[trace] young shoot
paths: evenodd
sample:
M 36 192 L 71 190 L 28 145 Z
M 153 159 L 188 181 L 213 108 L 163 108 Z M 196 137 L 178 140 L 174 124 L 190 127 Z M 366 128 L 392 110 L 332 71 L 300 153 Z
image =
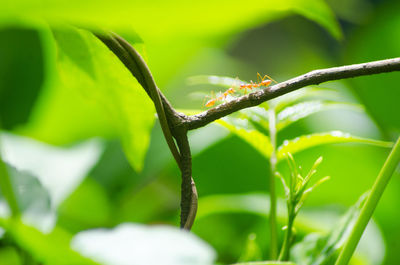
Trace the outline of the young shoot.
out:
M 287 153 L 287 159 L 290 170 L 290 177 L 288 183 L 282 175 L 277 172 L 276 174 L 280 179 L 283 185 L 287 202 L 288 217 L 288 221 L 287 226 L 283 227 L 286 231 L 284 240 L 281 251 L 279 257 L 279 261 L 286 261 L 289 259 L 291 246 L 294 240 L 293 232 L 293 226 L 295 218 L 303 204 L 306 199 L 313 190 L 322 183 L 329 179 L 329 177 L 325 177 L 319 180 L 313 185 L 309 188 L 308 185 L 312 176 L 317 172 L 316 170 L 322 161 L 322 157 L 318 158 L 308 173 L 304 177 L 302 174 L 301 167 L 297 166 L 293 157 L 291 153 Z

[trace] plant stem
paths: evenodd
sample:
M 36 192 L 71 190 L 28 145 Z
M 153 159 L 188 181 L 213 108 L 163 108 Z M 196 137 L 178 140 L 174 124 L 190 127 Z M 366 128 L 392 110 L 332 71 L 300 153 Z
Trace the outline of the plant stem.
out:
M 364 205 L 361 210 L 361 212 L 353 229 L 343 248 L 340 253 L 335 265 L 347 265 L 350 260 L 363 233 L 376 207 L 383 192 L 393 173 L 400 161 L 400 136 L 388 157 L 380 172 Z
M 2 159 L 0 154 L 0 189 L 10 208 L 12 217 L 18 217 L 20 214 L 20 212 L 17 201 L 12 184 L 11 179 L 9 175 L 5 164 Z
M 287 229 L 282 247 L 279 257 L 279 261 L 287 261 L 289 258 L 290 254 L 290 250 L 292 239 L 292 233 L 293 225 L 295 217 L 293 212 L 291 211 L 293 210 L 289 210 L 288 213 L 288 224 Z
M 270 227 L 270 260 L 276 260 L 277 258 L 278 247 L 277 228 L 276 222 L 277 216 L 276 218 L 277 213 L 276 212 L 277 204 L 275 188 L 275 178 L 277 158 L 276 157 L 276 115 L 275 111 L 273 107 L 268 110 L 269 120 L 269 131 L 272 150 L 270 158 L 270 176 L 269 180 L 270 200 L 270 215 L 269 219 Z

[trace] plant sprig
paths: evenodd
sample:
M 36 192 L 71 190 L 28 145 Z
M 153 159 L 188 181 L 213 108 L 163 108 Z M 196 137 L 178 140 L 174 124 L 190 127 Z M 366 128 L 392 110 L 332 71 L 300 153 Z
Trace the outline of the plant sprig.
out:
M 275 176 L 279 177 L 283 185 L 287 202 L 288 217 L 288 221 L 287 226 L 284 227 L 286 231 L 285 237 L 279 257 L 279 261 L 288 261 L 290 254 L 290 249 L 294 238 L 293 233 L 293 227 L 294 221 L 302 206 L 304 202 L 311 192 L 318 186 L 330 178 L 327 176 L 319 180 L 313 185 L 309 188 L 308 185 L 312 176 L 317 172 L 317 168 L 321 163 L 323 159 L 322 156 L 317 159 L 310 170 L 307 175 L 303 177 L 301 167 L 297 166 L 297 165 L 291 153 L 287 153 L 287 159 L 290 170 L 289 184 L 288 185 L 284 178 L 278 171 Z

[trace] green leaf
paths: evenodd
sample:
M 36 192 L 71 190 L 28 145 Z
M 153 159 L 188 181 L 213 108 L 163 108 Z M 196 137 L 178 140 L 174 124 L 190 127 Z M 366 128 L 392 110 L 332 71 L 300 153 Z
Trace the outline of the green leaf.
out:
M 249 144 L 265 157 L 268 158 L 270 157 L 272 150 L 272 146 L 270 142 L 269 137 L 256 130 L 251 127 L 246 119 L 240 119 L 231 118 L 223 120 L 218 120 L 217 123 L 223 126 L 236 135 L 245 141 Z
M 247 26 L 263 23 L 291 13 L 300 14 L 320 24 L 336 37 L 340 37 L 340 29 L 330 8 L 323 0 L 295 0 L 287 1 L 271 0 L 267 1 L 253 0 L 245 4 L 239 1 L 213 1 L 209 0 L 193 3 L 189 6 L 182 1 L 177 0 L 168 2 L 159 1 L 155 4 L 147 1 L 136 1 L 116 0 L 112 2 L 103 0 L 99 1 L 89 0 L 84 2 L 76 0 L 41 1 L 33 0 L 6 0 L 0 17 L 0 21 L 6 22 L 23 18 L 43 18 L 53 23 L 62 22 L 68 22 L 81 25 L 96 26 L 100 25 L 110 28 L 126 28 L 134 25 L 136 31 L 145 38 L 150 37 L 154 39 L 173 38 L 181 35 L 193 37 L 201 35 L 217 36 L 242 29 Z M 158 25 L 163 25 L 162 29 Z
M 99 111 L 98 115 L 102 115 L 107 118 L 114 130 L 121 139 L 125 152 L 129 160 L 135 169 L 139 171 L 142 169 L 145 156 L 149 145 L 150 135 L 154 120 L 154 106 L 149 98 L 137 81 L 118 59 L 95 37 L 89 32 L 72 28 L 53 29 L 53 32 L 58 50 L 57 66 L 59 70 L 61 78 L 66 88 L 80 92 L 82 99 L 89 104 L 94 104 Z
M 19 250 L 14 247 L 10 246 L 3 246 L 0 250 L 0 259 L 2 263 L 0 264 L 5 265 L 22 265 L 23 263 L 18 251 Z
M 337 39 L 341 39 L 343 36 L 339 25 L 336 19 L 334 14 L 330 8 L 325 1 L 321 0 L 293 0 L 289 1 L 284 1 L 295 5 L 294 9 L 300 14 L 318 23 L 325 28 Z
M 46 232 L 53 229 L 56 217 L 54 209 L 51 207 L 50 194 L 42 185 L 36 177 L 27 172 L 18 170 L 12 166 L 8 165 L 7 166 L 15 195 L 22 217 L 25 222 L 35 226 L 42 231 Z M 0 195 L 0 199 L 4 200 L 1 193 Z M 3 215 L 2 218 L 8 217 Z
M 56 147 L 27 138 L 9 134 L 1 134 L 0 137 L 2 144 L 0 152 L 3 156 L 5 161 L 19 170 L 29 172 L 38 179 L 41 184 L 45 187 L 50 196 L 52 206 L 57 207 L 80 183 L 87 175 L 93 166 L 97 161 L 102 151 L 102 144 L 97 140 L 92 140 L 80 143 L 81 144 L 65 148 Z
M 296 220 L 295 227 L 298 232 L 302 234 L 312 233 L 310 237 L 314 237 L 317 235 L 330 245 L 336 243 L 341 244 L 344 242 L 343 229 L 347 231 L 352 230 L 348 226 L 355 221 L 357 214 L 353 212 L 355 207 L 360 207 L 356 205 L 341 219 L 336 210 L 327 210 L 325 206 L 323 209 L 303 209 L 299 214 Z M 267 218 L 269 214 L 269 197 L 267 194 L 255 193 L 250 194 L 233 194 L 211 195 L 199 198 L 199 209 L 197 217 L 199 222 L 203 219 L 213 215 L 230 214 L 254 214 L 262 217 Z M 354 258 L 358 260 L 367 257 L 367 260 L 374 260 L 378 265 L 382 261 L 384 249 L 383 240 L 376 225 L 372 223 L 365 232 L 371 240 L 364 239 L 359 243 L 363 246 L 356 252 Z M 286 223 L 287 214 L 285 201 L 279 199 L 277 215 L 280 224 Z M 294 254 L 309 257 L 303 252 L 311 248 L 300 242 L 302 246 L 300 251 Z M 310 265 L 310 263 L 303 263 L 301 259 L 297 259 L 292 260 L 300 265 Z M 325 245 L 322 246 L 318 245 L 318 249 L 323 249 Z M 321 242 L 310 241 L 314 244 Z M 368 264 L 363 262 L 354 264 Z M 347 218 L 352 218 L 349 223 Z M 362 203 L 362 198 L 358 203 Z
M 254 260 L 261 260 L 262 258 L 262 251 L 259 245 L 256 240 L 256 235 L 255 233 L 251 233 L 247 238 L 247 240 L 245 244 L 245 247 L 238 261 L 241 262 L 248 262 Z
M 237 78 L 228 77 L 224 76 L 208 75 L 199 75 L 195 76 L 192 76 L 187 79 L 188 84 L 191 85 L 207 84 L 212 85 L 228 88 L 234 86 L 238 86 L 243 83 L 245 83 L 244 81 L 240 80 Z
M 256 193 L 251 193 L 249 194 L 235 194 L 213 195 L 199 198 L 199 207 L 197 217 L 199 219 L 205 218 L 212 215 L 219 214 L 229 214 L 233 213 L 240 214 L 254 214 L 265 218 L 269 216 L 270 197 L 266 194 Z M 305 232 L 326 231 L 328 227 L 326 222 L 318 222 L 318 220 L 314 215 L 308 216 L 305 210 L 297 216 L 295 228 Z M 278 221 L 283 225 L 286 221 L 287 216 L 286 203 L 284 200 L 278 199 L 277 212 Z M 324 211 L 323 215 L 329 215 L 333 218 L 330 213 Z
M 54 264 L 64 265 L 73 264 L 81 265 L 98 264 L 91 260 L 83 257 L 78 253 L 72 250 L 70 246 L 71 235 L 57 226 L 51 233 L 44 234 L 35 228 L 26 225 L 20 221 L 14 220 L 0 219 L 0 226 L 4 228 L 7 232 L 7 233 L 18 246 L 32 255 L 33 259 L 41 264 L 51 265 Z
M 277 114 L 284 109 L 296 103 L 301 102 L 306 100 L 316 100 L 318 99 L 331 100 L 335 101 L 340 99 L 340 95 L 337 90 L 329 88 L 325 88 L 317 86 L 311 86 L 296 90 L 273 99 L 268 102 L 275 110 Z
M 285 140 L 282 145 L 278 148 L 277 153 L 277 157 L 278 161 L 282 160 L 285 156 L 284 155 L 289 152 L 293 154 L 312 147 L 324 144 L 337 143 L 344 143 L 349 142 L 360 143 L 390 148 L 394 143 L 364 138 L 356 137 L 351 135 L 340 131 L 330 131 L 332 132 L 318 133 L 308 135 L 304 135 L 291 140 Z
M 313 114 L 323 111 L 335 109 L 348 109 L 358 111 L 362 111 L 363 109 L 361 105 L 355 104 L 338 102 L 318 101 L 305 101 L 285 108 L 277 114 L 277 131 L 281 130 L 286 127 L 299 120 L 307 117 Z
M 91 178 L 86 178 L 75 190 L 58 208 L 58 217 L 57 224 L 62 226 L 71 231 L 78 231 L 89 228 L 107 226 L 110 224 L 111 210 L 111 206 L 107 195 L 103 187 Z M 90 208 L 90 211 L 86 210 Z
M 348 237 L 356 221 L 361 206 L 366 197 L 364 194 L 356 204 L 349 209 L 341 218 L 337 224 L 329 233 L 321 235 L 321 234 L 312 233 L 308 235 L 300 242 L 295 245 L 292 250 L 292 257 L 297 264 L 302 265 L 315 265 L 326 264 L 329 262 L 334 262 L 335 255 Z
M 380 8 L 374 9 L 374 20 L 369 23 L 367 27 L 358 27 L 353 34 L 349 35 L 348 44 L 344 50 L 343 55 L 345 59 L 344 64 L 350 64 L 353 62 L 365 62 L 377 60 L 384 58 L 394 58 L 399 57 L 400 51 L 400 17 L 397 12 L 400 8 L 399 1 L 385 2 Z M 367 78 L 357 78 L 352 81 L 351 85 L 352 91 L 366 108 L 368 113 L 372 116 L 382 131 L 388 135 L 392 135 L 393 140 L 398 135 L 400 130 L 399 107 L 400 90 L 395 88 L 400 81 L 400 75 L 395 73 L 390 75 L 373 75 Z M 359 9 L 354 6 L 355 12 L 351 11 L 354 15 Z M 384 49 L 379 45 L 385 43 Z M 376 36 L 382 36 L 377 39 Z
M 292 262 L 278 261 L 252 261 L 254 262 L 249 262 L 239 263 L 231 264 L 234 265 L 296 265 L 296 264 Z
M 123 265 L 123 264 L 140 265 L 156 265 L 160 264 L 181 265 L 185 265 L 189 264 L 196 265 L 210 265 L 214 264 L 215 256 L 215 251 L 206 243 L 191 233 L 169 226 L 149 226 L 137 224 L 128 223 L 120 225 L 113 229 L 97 229 L 81 232 L 76 235 L 72 242 L 73 248 L 86 256 L 90 257 L 104 264 Z M 172 245 L 171 240 L 174 242 Z

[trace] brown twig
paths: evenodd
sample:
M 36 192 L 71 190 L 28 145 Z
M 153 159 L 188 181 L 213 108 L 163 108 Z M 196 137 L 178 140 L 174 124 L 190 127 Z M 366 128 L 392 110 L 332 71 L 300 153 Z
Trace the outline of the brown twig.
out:
M 315 70 L 305 74 L 277 84 L 259 91 L 254 92 L 220 105 L 196 115 L 188 116 L 178 124 L 175 126 L 185 126 L 189 131 L 206 125 L 213 121 L 228 115 L 239 110 L 255 106 L 269 100 L 296 90 L 311 85 L 317 85 L 321 83 L 329 81 L 355 77 L 396 71 L 400 71 L 400 58 L 389 59 L 359 64 L 349 65 L 324 69 L 319 70 Z

